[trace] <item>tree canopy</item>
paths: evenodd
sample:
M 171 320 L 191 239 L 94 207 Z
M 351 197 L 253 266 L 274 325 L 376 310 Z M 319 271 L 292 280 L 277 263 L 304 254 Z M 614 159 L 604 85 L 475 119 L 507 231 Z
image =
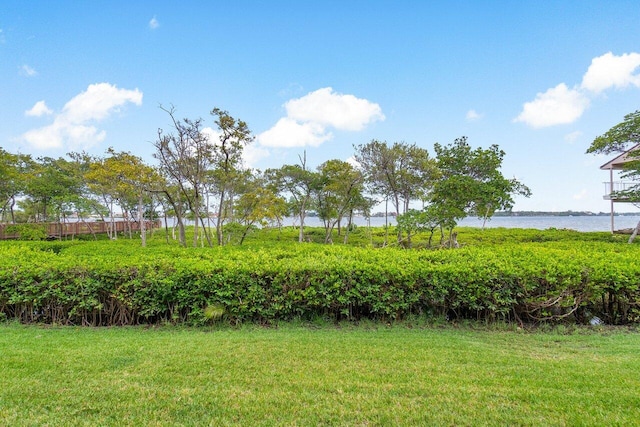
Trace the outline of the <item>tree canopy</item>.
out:
M 614 126 L 602 135 L 596 137 L 588 149 L 586 153 L 597 154 L 607 154 L 624 152 L 632 146 L 640 143 L 640 109 L 635 112 L 625 115 L 622 122 Z
M 434 147 L 438 161 L 438 167 L 443 177 L 436 181 L 430 199 L 432 203 L 441 209 L 440 217 L 448 227 L 466 216 L 473 215 L 485 220 L 491 217 L 496 210 L 507 210 L 512 208 L 514 203 L 513 196 L 518 195 L 527 197 L 531 194 L 530 189 L 514 178 L 510 179 L 505 178 L 500 171 L 505 153 L 496 145 L 492 145 L 487 149 L 480 148 L 472 149 L 468 142 L 466 137 L 456 139 L 452 144 L 445 146 L 436 143 Z
M 2 222 L 63 221 L 71 214 L 81 218 L 96 214 L 102 221 L 114 221 L 119 214 L 128 222 L 139 221 L 142 235 L 145 217 L 156 216 L 158 207 L 162 209 L 165 220 L 175 217 L 179 243 L 186 247 L 185 223 L 189 221 L 194 226 L 193 245 L 235 242 L 242 242 L 252 228 L 281 224 L 285 215 L 293 215 L 299 222 L 299 242 L 305 241 L 305 218 L 314 214 L 324 223 L 326 243 L 332 243 L 335 230 L 346 242 L 354 215 L 370 216 L 373 206 L 385 201 L 385 213 L 397 216 L 397 243 L 409 242 L 415 233 L 438 229 L 451 233 L 459 220 L 472 214 L 488 220 L 498 209 L 511 209 L 515 195 L 529 196 L 530 190 L 514 178 L 506 179 L 500 171 L 505 154 L 496 144 L 486 148 L 471 148 L 465 136 L 448 145 L 434 144 L 435 156 L 416 144 L 375 140 L 354 147 L 354 162 L 337 159 L 326 160 L 313 169 L 307 167 L 306 154 L 300 157 L 300 165 L 286 165 L 263 172 L 246 168 L 242 160 L 243 150 L 254 138 L 247 124 L 219 108 L 211 109 L 215 129 L 206 128 L 204 119 L 178 118 L 175 107 L 161 108 L 170 118 L 170 130 L 158 129 L 153 154 L 159 165 L 151 166 L 133 154 L 108 149 L 104 156 L 90 156 L 85 153 L 69 153 L 71 159 L 39 158 L 9 153 L 0 148 L 0 210 Z M 628 139 L 639 138 L 627 125 L 622 132 Z M 627 119 L 636 123 L 640 114 L 636 113 Z M 388 212 L 387 201 L 393 206 L 394 212 Z M 16 203 L 20 216 L 13 215 Z

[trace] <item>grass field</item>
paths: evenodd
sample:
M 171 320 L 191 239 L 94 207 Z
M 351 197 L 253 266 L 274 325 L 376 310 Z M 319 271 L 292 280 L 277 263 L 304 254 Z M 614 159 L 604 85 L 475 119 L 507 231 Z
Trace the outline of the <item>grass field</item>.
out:
M 493 330 L 450 326 L 412 327 L 406 323 L 400 326 L 371 325 L 284 325 L 267 329 L 249 325 L 241 328 L 83 328 L 0 325 L 0 425 L 132 425 L 287 425 L 311 426 L 326 425 L 546 425 L 640 425 L 640 334 L 627 330 L 585 330 L 530 332 L 513 329 Z

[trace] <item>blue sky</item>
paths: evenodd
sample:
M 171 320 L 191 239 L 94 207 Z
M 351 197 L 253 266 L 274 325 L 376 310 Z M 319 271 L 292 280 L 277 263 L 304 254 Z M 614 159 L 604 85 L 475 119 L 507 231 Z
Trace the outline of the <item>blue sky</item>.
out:
M 247 165 L 262 169 L 296 162 L 305 150 L 310 167 L 334 158 L 346 160 L 354 154 L 353 146 L 375 139 L 416 143 L 433 153 L 433 143 L 447 144 L 464 135 L 474 147 L 497 144 L 506 152 L 503 174 L 520 179 L 534 191 L 531 199 L 517 199 L 515 210 L 577 210 L 608 211 L 610 205 L 601 198 L 609 174 L 598 169 L 608 158 L 584 154 L 593 139 L 621 121 L 625 115 L 640 108 L 640 6 L 636 0 L 583 1 L 223 1 L 0 1 L 0 146 L 9 151 L 56 157 L 78 150 L 101 156 L 108 147 L 131 152 L 151 162 L 158 128 L 169 129 L 169 118 L 157 107 L 175 105 L 178 117 L 203 118 L 212 127 L 211 108 L 218 107 L 247 122 L 257 139 L 246 152 Z M 630 205 L 619 210 L 636 210 Z

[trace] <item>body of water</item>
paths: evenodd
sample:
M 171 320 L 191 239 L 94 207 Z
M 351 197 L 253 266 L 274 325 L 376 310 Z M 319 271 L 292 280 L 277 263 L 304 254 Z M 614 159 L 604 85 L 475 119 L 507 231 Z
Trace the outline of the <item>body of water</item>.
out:
M 486 227 L 522 228 L 545 229 L 553 228 L 560 229 L 571 229 L 579 231 L 611 231 L 611 216 L 532 216 L 530 217 L 495 217 L 486 223 Z M 634 228 L 640 220 L 640 216 L 614 216 L 614 227 L 616 230 L 629 228 Z M 475 218 L 466 218 L 459 223 L 460 226 L 482 227 L 482 220 Z
M 611 220 L 609 216 L 531 216 L 529 217 L 521 216 L 519 217 L 495 217 L 487 221 L 485 227 L 523 228 L 544 229 L 554 228 L 561 229 L 571 229 L 579 231 L 611 231 Z M 614 225 L 616 230 L 628 228 L 634 228 L 640 220 L 640 215 L 638 216 L 618 216 L 614 217 Z M 478 227 L 482 227 L 483 221 L 476 218 L 466 218 L 459 222 L 458 226 Z M 305 225 L 319 227 L 324 226 L 318 217 L 310 217 L 305 220 Z M 385 218 L 381 217 L 375 217 L 370 219 L 370 225 L 376 227 L 385 225 Z M 355 217 L 354 222 L 359 226 L 364 226 L 368 225 L 367 219 L 362 217 Z M 287 218 L 284 222 L 285 225 L 289 225 L 300 224 L 292 218 Z M 395 220 L 389 217 L 389 225 L 395 225 Z

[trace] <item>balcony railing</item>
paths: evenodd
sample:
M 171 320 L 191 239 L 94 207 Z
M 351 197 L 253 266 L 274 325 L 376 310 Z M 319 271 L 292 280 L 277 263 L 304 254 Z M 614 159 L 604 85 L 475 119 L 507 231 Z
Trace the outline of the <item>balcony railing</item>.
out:
M 605 182 L 605 195 L 602 197 L 606 200 L 611 200 L 621 202 L 637 202 L 640 198 L 640 182 L 624 181 L 615 181 L 613 182 Z

